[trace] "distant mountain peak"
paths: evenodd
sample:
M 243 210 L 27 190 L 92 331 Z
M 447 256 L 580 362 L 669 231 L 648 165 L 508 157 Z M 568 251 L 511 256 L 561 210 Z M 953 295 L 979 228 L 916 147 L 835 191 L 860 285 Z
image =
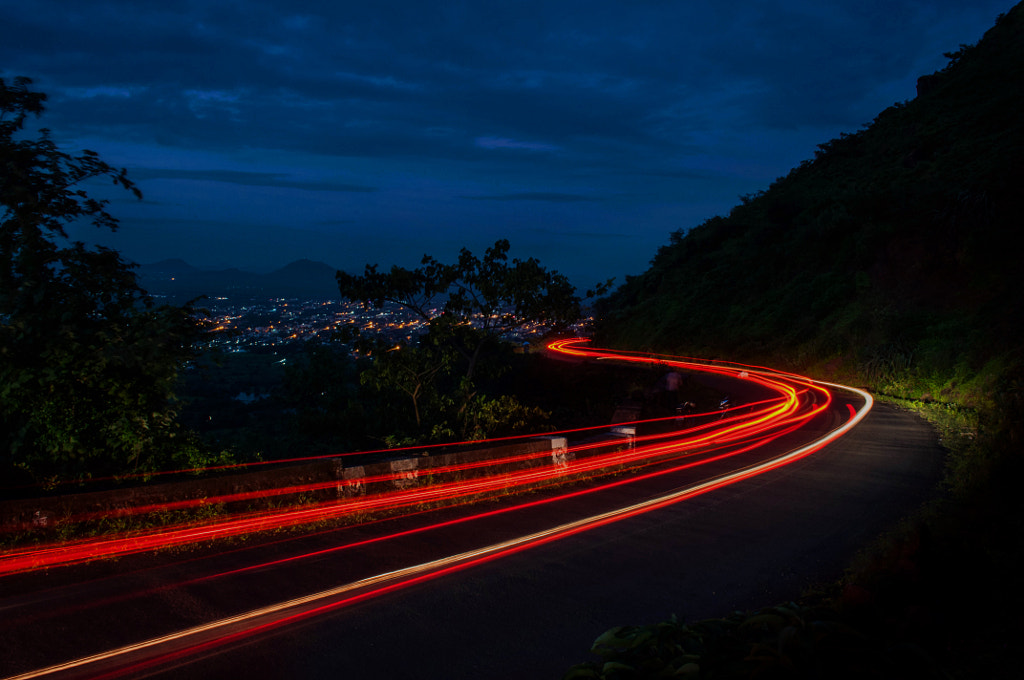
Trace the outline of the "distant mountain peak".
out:
M 162 270 L 164 271 L 173 270 L 198 271 L 198 269 L 184 260 L 179 258 L 171 258 L 154 263 L 145 265 L 140 265 L 140 268 L 145 268 L 151 270 Z
M 309 272 L 318 272 L 330 270 L 333 274 L 337 269 L 323 262 L 311 260 L 306 258 L 303 258 L 292 262 L 279 269 L 274 272 L 283 272 L 287 271 L 292 272 L 296 271 Z

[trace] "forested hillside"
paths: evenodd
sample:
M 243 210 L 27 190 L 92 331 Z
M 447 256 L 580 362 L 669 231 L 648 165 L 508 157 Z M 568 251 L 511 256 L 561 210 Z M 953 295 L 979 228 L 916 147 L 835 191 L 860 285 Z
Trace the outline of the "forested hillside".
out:
M 604 303 L 599 339 L 605 343 L 790 367 L 815 376 L 860 384 L 929 416 L 947 450 L 947 476 L 940 497 L 870 548 L 841 581 L 805 598 L 808 606 L 852 625 L 856 639 L 874 646 L 868 656 L 874 677 L 1018 677 L 1016 612 L 997 603 L 1019 601 L 1020 532 L 1024 515 L 1016 483 L 1024 471 L 1024 342 L 1024 267 L 1021 262 L 1021 199 L 1024 194 L 1024 2 L 1003 15 L 975 46 L 961 46 L 941 72 L 919 78 L 917 98 L 883 111 L 868 127 L 821 145 L 815 155 L 762 192 L 744 198 L 729 214 L 674 233 L 643 275 L 632 277 Z M 821 647 L 810 666 L 830 677 L 847 677 L 849 666 L 841 655 L 832 659 Z M 679 629 L 671 622 L 630 630 L 637 635 Z M 728 662 L 766 658 L 739 646 Z M 613 677 L 582 663 L 574 677 Z M 893 650 L 913 650 L 911 663 L 894 662 Z M 752 614 L 754 623 L 739 616 L 740 628 L 755 629 L 766 619 Z M 631 664 L 629 654 L 605 655 L 601 661 Z M 777 648 L 782 651 L 789 628 L 779 628 Z M 701 664 L 700 676 L 715 672 Z
M 629 278 L 604 306 L 603 340 L 616 344 L 750 359 L 857 378 L 877 388 L 951 394 L 974 379 L 994 380 L 1020 361 L 1024 272 L 1020 243 L 1024 150 L 1024 8 L 1020 4 L 1001 17 L 976 46 L 961 46 L 942 71 L 919 79 L 916 99 L 887 108 L 869 126 L 820 145 L 815 155 L 762 192 L 744 198 L 729 214 L 674 233 L 643 275 Z

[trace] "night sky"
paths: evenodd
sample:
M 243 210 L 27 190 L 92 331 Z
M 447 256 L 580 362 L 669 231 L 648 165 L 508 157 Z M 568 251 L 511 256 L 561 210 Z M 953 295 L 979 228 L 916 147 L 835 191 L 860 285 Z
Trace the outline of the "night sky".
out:
M 279 1 L 0 0 L 0 77 L 28 76 L 49 98 L 43 124 L 65 150 L 93 149 L 113 165 L 126 167 L 144 193 L 144 202 L 97 185 L 123 226 L 115 236 L 77 228 L 72 235 L 117 247 L 128 260 L 147 263 L 174 257 L 207 269 L 234 266 L 263 272 L 305 257 L 359 272 L 365 263 L 416 265 L 424 252 L 450 262 L 464 245 L 479 254 L 499 237 L 511 240 L 513 257 L 536 257 L 583 288 L 610 276 L 642 273 L 670 233 L 729 211 L 741 196 L 761 189 L 814 153 L 815 145 L 864 126 L 886 107 L 914 97 L 916 78 L 946 65 L 943 53 L 977 41 L 1014 0 L 799 0 L 708 2 L 643 0 L 567 2 Z

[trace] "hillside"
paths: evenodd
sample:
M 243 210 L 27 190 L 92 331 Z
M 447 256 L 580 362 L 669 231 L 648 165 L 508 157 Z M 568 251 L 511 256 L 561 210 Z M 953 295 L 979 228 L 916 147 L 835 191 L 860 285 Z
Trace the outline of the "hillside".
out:
M 999 19 L 976 46 L 962 46 L 941 72 L 920 78 L 915 99 L 887 108 L 866 128 L 820 145 L 815 155 L 762 192 L 744 198 L 729 214 L 672 234 L 643 274 L 629 279 L 603 306 L 602 339 L 615 344 L 753 359 L 821 370 L 838 369 L 878 386 L 909 373 L 944 384 L 976 374 L 992 359 L 1019 362 L 1024 275 L 1015 234 L 1020 229 L 1021 159 L 1024 155 L 1024 9 L 1020 4 Z
M 838 583 L 806 597 L 808 606 L 851 625 L 857 639 L 872 643 L 872 677 L 1018 678 L 1016 612 L 998 604 L 1021 600 L 1018 572 L 1024 551 L 1019 539 L 1024 517 L 1016 482 L 1024 472 L 1020 441 L 1024 441 L 1024 267 L 1019 263 L 1024 142 L 1024 3 L 1013 6 L 975 46 L 961 46 L 941 72 L 919 78 L 916 98 L 885 110 L 866 128 L 820 145 L 815 156 L 720 217 L 672 234 L 644 274 L 631 278 L 602 304 L 598 337 L 603 343 L 791 367 L 817 377 L 861 384 L 929 417 L 947 450 L 945 484 L 937 499 L 871 547 Z M 883 660 L 894 649 L 914 650 L 914 668 Z M 629 662 L 625 655 L 612 655 L 602 661 Z M 661 623 L 640 630 L 662 631 L 672 624 Z M 780 651 L 790 627 L 777 632 Z M 745 646 L 736 658 L 751 659 Z M 596 671 L 590 677 L 613 677 Z

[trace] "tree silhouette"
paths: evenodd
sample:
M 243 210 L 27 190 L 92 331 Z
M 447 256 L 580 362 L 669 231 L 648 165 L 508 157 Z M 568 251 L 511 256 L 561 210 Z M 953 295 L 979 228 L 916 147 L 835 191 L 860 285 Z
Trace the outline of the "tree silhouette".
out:
M 90 150 L 74 156 L 59 150 L 45 128 L 34 138 L 22 137 L 27 116 L 41 116 L 46 95 L 30 90 L 31 80 L 19 76 L 9 85 L 0 78 L 0 434 L 7 471 L 19 467 L 41 480 L 151 470 L 171 451 L 167 445 L 175 433 L 173 391 L 179 369 L 191 354 L 197 330 L 190 307 L 158 307 L 137 284 L 132 268 L 116 251 L 69 241 L 65 225 L 86 220 L 99 228 L 115 230 L 119 223 L 106 209 L 107 202 L 90 197 L 85 187 L 103 178 L 141 198 L 141 193 L 122 170 L 115 170 Z
M 428 255 L 423 256 L 420 267 L 411 269 L 395 266 L 385 273 L 378 270 L 377 265 L 367 265 L 362 276 L 339 271 L 337 275 L 341 296 L 347 299 L 364 302 L 378 309 L 392 303 L 410 312 L 426 323 L 428 331 L 417 341 L 393 344 L 384 351 L 377 345 L 372 379 L 378 386 L 389 385 L 407 394 L 412 400 L 418 424 L 424 395 L 430 392 L 438 378 L 456 371 L 461 372 L 454 398 L 460 418 L 465 423 L 477 392 L 474 382 L 478 377 L 482 357 L 507 334 L 528 324 L 537 324 L 553 330 L 573 323 L 581 317 L 581 300 L 574 287 L 565 276 L 542 266 L 536 258 L 508 260 L 509 240 L 499 240 L 479 258 L 463 247 L 456 262 L 445 264 Z M 608 290 L 609 282 L 587 293 L 588 297 Z

